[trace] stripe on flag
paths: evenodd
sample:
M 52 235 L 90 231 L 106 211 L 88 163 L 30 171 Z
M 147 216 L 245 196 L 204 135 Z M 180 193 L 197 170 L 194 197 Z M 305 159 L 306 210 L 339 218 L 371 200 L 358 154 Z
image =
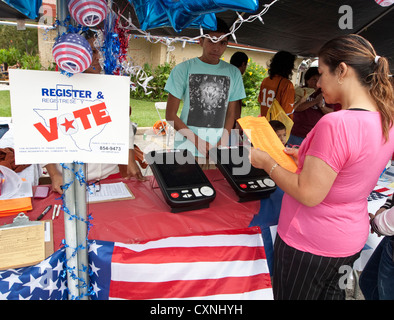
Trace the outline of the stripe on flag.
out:
M 380 186 L 376 186 L 374 189 L 374 191 L 375 191 L 382 194 L 386 196 L 389 196 L 393 194 L 393 189 L 391 189 L 384 187 Z
M 111 272 L 108 296 L 109 299 L 132 299 L 136 300 L 147 299 L 273 299 L 272 288 L 260 228 L 254 227 L 245 229 L 220 231 L 198 234 L 171 237 L 135 244 L 114 243 L 110 272 Z M 96 288 L 100 289 L 99 283 L 95 284 Z

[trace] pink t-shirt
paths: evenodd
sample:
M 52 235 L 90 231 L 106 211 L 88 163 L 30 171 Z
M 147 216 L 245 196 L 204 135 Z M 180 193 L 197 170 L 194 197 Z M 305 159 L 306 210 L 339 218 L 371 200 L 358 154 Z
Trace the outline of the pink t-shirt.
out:
M 308 207 L 300 203 L 286 193 L 283 198 L 278 227 L 278 234 L 289 245 L 299 250 L 309 252 L 316 255 L 331 257 L 344 257 L 353 255 L 362 249 L 367 239 L 369 231 L 369 220 L 367 198 L 375 186 L 381 173 L 393 154 L 394 148 L 394 129 L 390 129 L 390 140 L 386 144 L 382 133 L 380 117 L 380 113 L 358 110 L 342 110 L 324 116 L 306 137 L 299 150 L 299 163 L 297 173 L 301 171 L 306 155 L 318 157 L 327 163 L 338 174 L 331 189 L 325 199 L 315 207 Z

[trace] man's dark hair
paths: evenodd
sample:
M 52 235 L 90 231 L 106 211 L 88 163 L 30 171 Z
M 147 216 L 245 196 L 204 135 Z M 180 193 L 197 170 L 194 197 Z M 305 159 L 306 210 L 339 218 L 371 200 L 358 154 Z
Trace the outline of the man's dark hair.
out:
M 204 33 L 207 34 L 209 34 L 211 32 L 217 32 L 226 34 L 230 33 L 230 30 L 228 26 L 225 21 L 219 18 L 217 18 L 217 25 L 216 30 L 214 30 L 204 29 Z
M 226 22 L 223 20 L 219 18 L 217 18 L 217 25 L 216 32 L 220 32 L 226 34 L 230 33 L 230 30 Z
M 231 56 L 230 63 L 235 66 L 239 68 L 240 67 L 241 67 L 243 63 L 247 63 L 248 61 L 248 56 L 243 52 L 239 51 L 237 52 L 236 52 Z

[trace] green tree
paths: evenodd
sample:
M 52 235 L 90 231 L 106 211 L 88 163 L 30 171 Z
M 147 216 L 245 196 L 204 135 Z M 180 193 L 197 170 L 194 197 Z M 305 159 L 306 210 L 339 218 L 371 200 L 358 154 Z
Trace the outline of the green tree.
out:
M 131 91 L 130 96 L 131 98 L 136 99 L 146 100 L 153 101 L 166 101 L 168 95 L 166 91 L 164 91 L 164 87 L 172 69 L 174 67 L 174 63 L 173 62 L 169 63 L 165 63 L 154 68 L 150 64 L 144 64 L 143 69 L 147 77 L 153 77 L 147 84 L 146 91 L 138 84 L 138 80 L 140 82 L 142 81 L 136 77 L 138 76 L 132 76 L 131 81 L 135 83 L 136 87 Z M 141 73 L 138 74 L 140 77 Z
M 165 84 L 175 64 L 173 62 L 160 65 L 155 68 L 148 64 L 145 64 L 142 68 L 147 77 L 154 76 L 147 84 L 146 92 L 142 87 L 137 84 L 137 77 L 133 76 L 131 77 L 131 81 L 135 83 L 136 87 L 132 90 L 131 89 L 130 97 L 134 99 L 154 101 L 166 101 L 167 99 L 168 93 L 164 91 Z M 258 97 L 260 86 L 262 81 L 268 74 L 267 69 L 254 62 L 250 59 L 245 73 L 243 76 L 244 85 L 246 94 L 246 98 L 243 100 L 244 106 L 251 108 L 259 108 Z
M 14 65 L 18 62 L 20 62 L 22 55 L 20 51 L 14 47 L 10 47 L 9 49 L 0 49 L 0 64 L 5 63 L 7 63 L 9 67 L 10 66 Z
M 21 52 L 30 55 L 38 55 L 38 32 L 37 28 L 26 28 L 26 30 L 17 30 L 16 26 L 0 25 L 0 48 L 5 49 L 15 48 Z
M 267 69 L 261 66 L 249 59 L 248 65 L 246 70 L 243 76 L 246 97 L 243 101 L 246 107 L 250 107 L 253 108 L 258 107 L 259 109 L 258 97 L 261 83 L 264 78 L 268 76 Z

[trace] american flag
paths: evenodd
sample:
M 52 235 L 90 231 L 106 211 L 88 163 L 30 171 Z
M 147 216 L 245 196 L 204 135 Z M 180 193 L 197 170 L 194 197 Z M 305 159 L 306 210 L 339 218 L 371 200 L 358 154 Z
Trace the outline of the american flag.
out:
M 106 1 L 102 0 L 70 0 L 68 5 L 69 11 L 71 15 L 77 23 L 87 27 L 93 27 L 97 25 L 105 19 L 107 12 L 107 5 Z
M 380 186 L 376 186 L 373 191 L 381 194 L 385 196 L 389 196 L 393 194 L 393 189 L 388 188 Z
M 45 260 L 38 264 L 33 266 L 15 269 L 11 269 L 0 271 L 0 300 L 62 300 L 68 298 L 67 281 L 64 270 L 65 250 L 61 248 Z
M 88 41 L 82 36 L 78 34 L 74 33 L 67 33 L 69 34 L 64 34 L 58 37 L 54 44 L 52 51 L 53 56 L 56 63 L 58 67 L 67 72 L 74 73 L 81 73 L 87 69 L 91 65 L 92 61 L 92 50 L 90 45 Z
M 92 299 L 127 299 L 131 300 L 162 299 L 273 299 L 272 288 L 260 228 L 254 227 L 246 229 L 222 231 L 200 234 L 170 237 L 136 244 L 127 244 L 97 241 L 90 245 L 91 271 L 91 282 L 94 292 Z
M 239 299 L 252 299 L 269 300 L 273 299 L 271 283 L 260 228 L 253 227 L 245 229 L 221 231 L 190 235 L 169 237 L 135 244 L 128 244 L 94 240 L 89 240 L 89 266 L 90 284 L 92 291 L 91 299 L 96 300 L 121 299 L 136 300 L 159 299 L 204 299 L 208 300 Z M 65 250 L 64 247 L 42 262 L 34 266 L 11 270 L 0 271 L 0 300 L 23 300 L 68 299 L 67 282 L 65 268 Z

